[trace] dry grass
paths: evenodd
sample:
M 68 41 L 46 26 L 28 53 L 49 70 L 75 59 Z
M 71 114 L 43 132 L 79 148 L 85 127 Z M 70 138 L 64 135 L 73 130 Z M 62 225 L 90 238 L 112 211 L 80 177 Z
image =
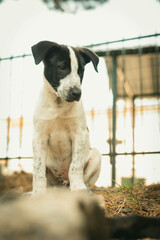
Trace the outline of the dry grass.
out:
M 149 216 L 160 217 L 160 184 L 154 184 L 156 185 L 142 186 L 139 185 L 132 187 L 121 186 L 117 188 L 108 188 L 94 189 L 92 190 L 98 194 L 104 195 L 103 196 L 105 201 L 106 209 L 106 214 L 110 216 L 117 216 L 134 215 Z
M 103 195 L 105 201 L 106 209 L 106 214 L 109 216 L 115 216 L 136 215 L 149 216 L 160 217 L 160 184 L 151 185 L 147 186 L 137 185 L 133 187 L 121 186 L 114 188 L 92 188 L 92 191 L 96 194 Z M 4 176 L 0 177 L 0 195 L 7 191 L 26 192 L 32 190 L 32 174 L 29 174 L 22 171 L 23 172 L 19 173 L 15 172 L 12 176 Z

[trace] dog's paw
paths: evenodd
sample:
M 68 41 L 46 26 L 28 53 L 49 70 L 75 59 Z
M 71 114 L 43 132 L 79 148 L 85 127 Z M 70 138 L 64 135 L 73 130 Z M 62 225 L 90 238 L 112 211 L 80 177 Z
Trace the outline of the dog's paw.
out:
M 30 196 L 28 197 L 33 196 L 36 194 L 32 191 L 30 192 L 25 192 L 24 191 L 23 196 L 27 197 Z
M 79 186 L 79 187 L 70 188 L 71 191 L 74 192 L 76 191 L 86 193 L 92 194 L 92 191 L 85 186 L 81 187 L 83 186 Z
M 86 185 L 84 183 L 80 178 L 80 180 L 78 179 L 74 179 L 74 182 L 73 180 L 71 181 L 70 182 L 70 190 L 73 191 L 77 191 L 87 189 Z
M 85 193 L 87 193 L 92 194 L 92 190 L 91 190 L 87 188 L 85 189 L 79 190 Z
M 73 185 L 71 186 L 70 184 L 70 190 L 73 191 L 84 191 L 88 188 L 84 185 Z

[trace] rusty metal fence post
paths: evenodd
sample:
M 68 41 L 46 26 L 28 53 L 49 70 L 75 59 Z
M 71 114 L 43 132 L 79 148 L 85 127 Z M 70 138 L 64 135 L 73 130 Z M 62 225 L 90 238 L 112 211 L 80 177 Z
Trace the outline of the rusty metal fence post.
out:
M 112 57 L 112 84 L 113 102 L 112 119 L 112 151 L 111 155 L 112 173 L 112 187 L 116 186 L 115 185 L 116 179 L 116 109 L 117 91 L 117 76 L 116 72 L 117 68 L 117 64 L 116 55 L 115 55 L 113 56 Z

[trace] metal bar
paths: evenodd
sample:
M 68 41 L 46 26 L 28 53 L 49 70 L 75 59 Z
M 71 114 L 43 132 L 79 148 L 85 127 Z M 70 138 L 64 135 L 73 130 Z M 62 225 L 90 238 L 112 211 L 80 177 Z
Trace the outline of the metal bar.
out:
M 127 152 L 119 153 L 115 153 L 116 156 L 120 156 L 133 155 L 149 155 L 156 154 L 160 154 L 160 151 L 153 151 L 151 152 Z M 109 152 L 108 154 L 106 153 L 100 154 L 103 156 L 110 156 Z
M 107 113 L 106 111 L 108 120 L 109 137 L 108 141 L 107 141 L 109 145 L 109 156 L 111 155 L 112 151 L 112 143 L 111 145 L 112 137 L 112 121 L 111 117 L 110 110 L 111 109 L 107 108 Z M 109 77 L 110 75 L 110 65 L 109 67 L 110 62 L 109 58 L 110 56 L 110 52 L 107 47 L 106 54 L 106 66 L 108 66 L 107 69 Z M 112 84 L 110 82 L 110 77 L 109 80 L 109 88 Z M 110 158 L 110 165 L 111 163 L 111 156 Z
M 10 139 L 11 123 L 11 109 L 12 101 L 11 96 L 12 96 L 11 92 L 12 88 L 12 75 L 13 65 L 12 67 L 13 62 L 12 64 L 12 59 L 10 59 L 9 68 L 10 68 L 9 71 L 9 89 L 8 93 L 9 103 L 9 107 L 8 118 L 6 119 L 7 123 L 7 142 L 6 151 L 6 155 L 8 158 L 9 147 Z M 7 160 L 6 159 L 6 163 L 5 164 L 7 168 L 8 164 Z
M 117 43 L 123 42 L 136 40 L 140 39 L 151 38 L 160 36 L 160 33 L 154 33 L 156 34 L 147 35 L 136 37 L 128 38 L 124 39 L 124 38 L 122 39 L 111 41 L 104 42 L 95 44 L 86 45 L 83 47 L 90 47 L 88 48 L 99 46 L 112 44 Z M 0 58 L 0 61 L 9 60 L 11 60 L 16 58 L 20 58 L 29 57 L 33 55 L 31 54 L 25 54 L 21 55 L 13 56 L 10 57 Z M 104 57 L 106 54 L 105 52 L 105 54 Z M 134 49 L 133 50 L 134 52 Z
M 149 155 L 156 154 L 160 154 L 160 151 L 154 151 L 152 152 L 127 152 L 119 153 L 115 153 L 116 156 L 121 156 L 125 155 L 123 156 L 132 155 Z M 1 156 L 0 161 L 5 160 L 19 159 L 17 160 L 21 159 L 31 159 L 34 157 L 30 156 L 28 157 L 20 156 L 18 157 L 2 157 Z M 111 154 L 109 153 L 103 153 L 100 155 L 105 156 L 112 156 L 112 152 Z
M 160 78 L 159 69 L 160 65 L 159 56 L 159 49 L 157 45 L 155 45 L 155 49 L 156 61 L 156 88 L 158 91 L 159 95 L 157 100 L 158 102 L 158 112 L 159 126 L 159 132 L 160 130 L 160 103 L 159 105 L 160 101 L 159 103 L 160 97 Z
M 133 97 L 132 104 L 132 149 L 134 153 L 135 151 L 135 100 Z M 133 153 L 132 162 L 132 184 L 134 184 L 135 180 L 135 156 Z
M 1 156 L 0 161 L 4 160 L 7 161 L 5 160 L 9 160 L 18 159 L 16 160 L 25 159 L 30 159 L 34 158 L 31 156 L 27 157 L 19 156 L 17 157 L 2 157 Z
M 24 58 L 25 60 L 24 56 L 22 60 L 21 59 L 22 63 L 22 70 L 23 68 L 22 74 L 21 87 L 20 85 L 21 91 L 21 101 L 20 99 L 21 103 L 21 108 L 20 112 L 22 113 L 20 113 L 19 124 L 20 135 L 19 138 L 20 138 L 19 141 L 19 149 L 21 152 L 22 147 L 23 133 L 24 122 L 23 111 L 23 103 L 24 87 L 24 73 L 25 75 L 24 65 L 25 63 Z M 20 153 L 18 154 L 21 155 Z
M 140 45 L 138 49 L 138 54 L 139 68 L 139 73 L 140 87 L 140 95 L 143 95 L 143 83 L 142 68 L 142 49 Z
M 160 64 L 159 57 L 159 51 L 160 53 L 159 49 L 160 50 L 158 46 L 156 45 L 158 44 L 155 44 L 155 48 L 156 62 L 156 83 L 159 94 L 160 92 L 160 87 L 159 76 L 160 78 L 159 73 L 159 68 Z
M 117 61 L 116 56 L 113 56 L 112 61 L 112 84 L 113 100 L 113 104 L 112 121 L 112 153 L 111 157 L 112 169 L 112 187 L 116 186 L 115 185 L 116 177 L 116 108 L 117 92 L 117 74 L 116 76 Z
M 160 154 L 160 151 L 155 151 L 147 152 L 141 151 L 143 152 L 137 152 L 123 153 L 116 153 L 116 155 L 146 155 L 149 154 L 147 155 L 152 154 Z
M 22 115 L 19 119 L 19 135 L 20 133 L 19 138 L 19 147 L 21 150 L 22 146 L 22 136 L 24 123 L 24 119 Z
M 118 43 L 123 42 L 136 40 L 140 39 L 151 38 L 155 37 L 160 36 L 160 33 L 154 33 L 156 34 L 147 35 L 136 37 L 129 38 L 116 40 L 112 41 L 110 41 L 94 44 L 84 46 L 86 47 L 93 47 L 105 45 L 110 44 Z
M 151 53 L 155 53 L 155 46 L 150 46 L 146 47 L 143 47 L 143 55 Z M 127 49 L 126 47 L 125 55 L 134 55 L 138 54 L 138 48 L 134 47 L 136 48 L 129 48 Z M 115 50 L 110 50 L 110 56 L 116 55 L 119 56 L 121 55 L 121 50 L 119 49 L 113 49 Z M 97 54 L 98 55 L 101 57 L 105 57 L 106 56 L 106 52 L 104 51 L 97 51 L 99 50 L 95 51 Z M 160 51 L 160 47 L 156 47 L 159 49 Z
M 22 54 L 24 55 L 10 56 L 11 57 L 0 58 L 0 61 L 11 60 L 19 58 L 29 57 L 33 55 L 31 54 Z
M 6 120 L 7 124 L 7 141 L 6 152 L 8 156 L 9 147 L 10 137 L 11 120 L 11 119 L 9 116 Z
M 142 98 L 140 97 L 145 98 L 145 97 L 148 98 L 154 97 L 159 99 L 160 95 L 160 93 L 156 92 L 158 93 L 147 94 L 149 93 L 142 94 L 144 95 L 139 94 L 135 94 L 133 97 L 136 99 L 137 98 Z M 121 95 L 117 95 L 117 100 L 119 98 L 120 99 L 124 97 Z M 123 96 L 126 98 L 128 98 L 128 96 Z

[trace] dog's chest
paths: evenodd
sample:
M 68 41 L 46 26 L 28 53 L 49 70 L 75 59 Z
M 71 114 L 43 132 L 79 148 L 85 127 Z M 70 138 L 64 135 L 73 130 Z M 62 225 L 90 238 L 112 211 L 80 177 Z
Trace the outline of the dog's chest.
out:
M 64 129 L 55 129 L 55 132 L 54 130 L 50 133 L 49 144 L 49 148 L 52 153 L 53 157 L 54 157 L 54 161 L 64 161 L 70 156 L 71 152 L 71 140 L 70 135 L 68 131 Z
M 56 178 L 60 178 L 60 179 L 64 180 L 68 179 L 68 171 L 72 156 L 72 145 L 70 131 L 67 124 L 66 125 L 65 120 L 62 124 L 62 121 L 53 121 L 52 130 L 50 134 L 48 145 L 48 156 L 46 164 L 54 174 Z

